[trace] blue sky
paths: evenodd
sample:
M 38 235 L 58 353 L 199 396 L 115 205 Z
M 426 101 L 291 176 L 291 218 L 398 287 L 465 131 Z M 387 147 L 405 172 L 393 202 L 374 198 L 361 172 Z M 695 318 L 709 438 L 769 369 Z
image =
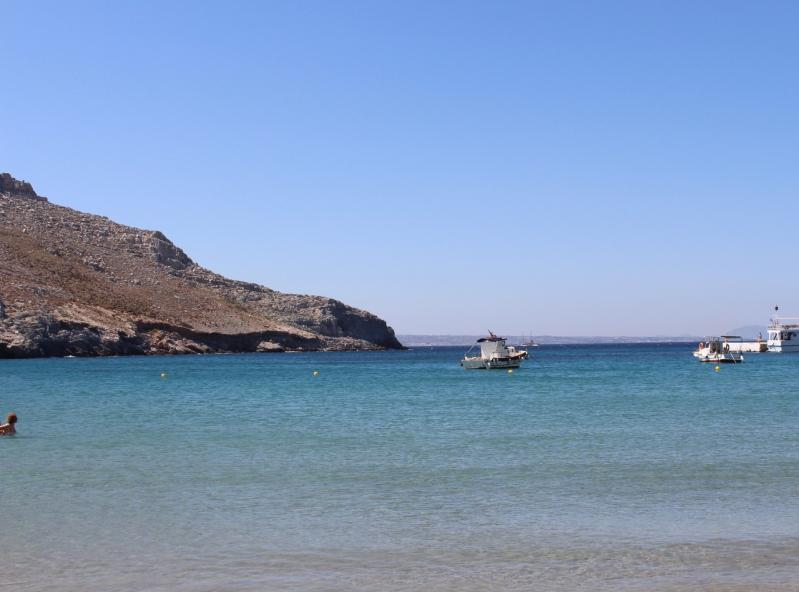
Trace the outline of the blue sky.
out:
M 163 231 L 201 264 L 229 276 L 286 291 L 329 295 L 381 315 L 400 333 L 478 333 L 490 328 L 500 332 L 575 335 L 703 334 L 766 321 L 774 304 L 799 316 L 796 219 L 799 212 L 799 4 L 792 2 L 82 2 L 6 1 L 2 1 L 0 169 L 26 179 L 55 202 L 129 224 Z

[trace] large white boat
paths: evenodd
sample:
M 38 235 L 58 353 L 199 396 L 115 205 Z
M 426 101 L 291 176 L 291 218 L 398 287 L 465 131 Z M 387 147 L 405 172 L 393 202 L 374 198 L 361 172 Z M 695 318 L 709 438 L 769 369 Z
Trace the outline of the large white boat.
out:
M 523 360 L 528 357 L 528 351 L 521 349 L 517 349 L 512 346 L 507 346 L 505 338 L 496 336 L 493 332 L 489 331 L 489 336 L 478 339 L 476 344 L 468 351 L 460 362 L 461 366 L 467 369 L 511 369 L 518 368 Z M 480 355 L 470 356 L 471 352 L 478 344 L 480 348 Z
M 775 315 L 770 321 L 768 328 L 767 348 L 769 352 L 799 352 L 799 318 L 779 317 Z M 775 312 L 780 309 L 775 306 Z
M 743 340 L 738 336 L 709 337 L 706 342 L 701 342 L 697 348 L 693 353 L 693 356 L 702 362 L 717 363 L 740 363 L 744 361 L 744 357 L 738 348 L 731 348 L 729 343 L 739 343 Z

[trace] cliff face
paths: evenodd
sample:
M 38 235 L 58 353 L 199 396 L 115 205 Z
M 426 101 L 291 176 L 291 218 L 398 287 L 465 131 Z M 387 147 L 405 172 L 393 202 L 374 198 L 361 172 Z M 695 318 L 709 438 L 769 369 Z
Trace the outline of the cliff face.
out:
M 162 233 L 123 226 L 102 217 L 79 212 L 53 204 L 36 194 L 30 184 L 18 181 L 6 173 L 0 175 L 0 357 L 235 352 L 301 350 L 370 350 L 402 347 L 389 326 L 376 316 L 326 297 L 284 294 L 259 285 L 231 280 L 198 266 Z

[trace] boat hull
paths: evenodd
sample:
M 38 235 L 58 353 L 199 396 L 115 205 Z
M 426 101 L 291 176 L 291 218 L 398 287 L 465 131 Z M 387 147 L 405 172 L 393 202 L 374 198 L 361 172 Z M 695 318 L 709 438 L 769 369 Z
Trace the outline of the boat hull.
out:
M 521 364 L 521 360 L 507 359 L 497 359 L 487 360 L 480 358 L 464 358 L 460 363 L 463 368 L 468 369 L 512 369 L 519 368 Z
M 693 356 L 701 362 L 718 364 L 727 363 L 740 363 L 745 360 L 741 352 L 743 344 L 740 337 L 734 336 L 723 336 L 719 338 L 710 338 L 707 344 L 700 343 L 700 347 L 693 351 Z
M 768 352 L 783 353 L 799 353 L 799 343 L 791 343 L 775 342 L 769 341 L 767 346 Z
M 698 352 L 694 352 L 694 356 L 701 362 L 708 363 L 741 363 L 745 360 L 742 354 L 735 352 L 731 352 L 715 354 L 703 354 Z
M 713 358 L 700 358 L 699 361 L 706 363 L 716 363 L 720 364 L 725 363 L 743 363 L 743 356 L 737 359 L 729 357 Z

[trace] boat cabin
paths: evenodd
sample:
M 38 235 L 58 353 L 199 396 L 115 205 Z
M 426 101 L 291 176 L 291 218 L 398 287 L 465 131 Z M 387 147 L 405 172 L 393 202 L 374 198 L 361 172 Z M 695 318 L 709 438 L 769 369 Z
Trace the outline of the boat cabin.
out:
M 506 339 L 495 335 L 489 331 L 490 335 L 491 336 L 478 339 L 477 342 L 480 346 L 482 359 L 489 360 L 497 358 L 505 358 L 509 357 L 511 353 L 506 345 Z
M 790 341 L 796 339 L 799 335 L 799 331 L 795 330 L 790 330 L 787 328 L 783 328 L 783 330 L 774 329 L 768 331 L 768 339 L 771 340 Z
M 776 352 L 799 351 L 799 318 L 774 317 L 768 327 L 768 335 L 767 346 L 769 351 Z

